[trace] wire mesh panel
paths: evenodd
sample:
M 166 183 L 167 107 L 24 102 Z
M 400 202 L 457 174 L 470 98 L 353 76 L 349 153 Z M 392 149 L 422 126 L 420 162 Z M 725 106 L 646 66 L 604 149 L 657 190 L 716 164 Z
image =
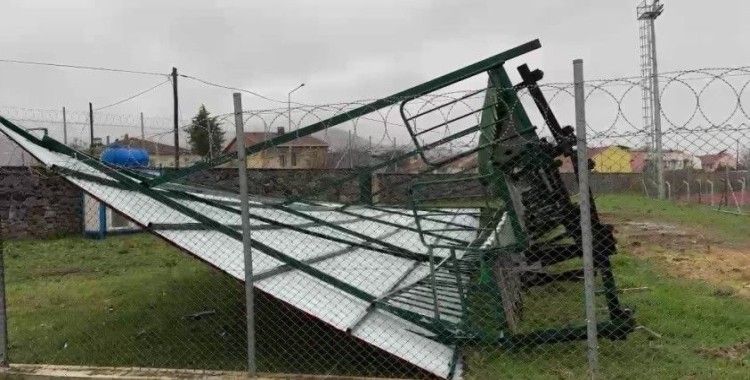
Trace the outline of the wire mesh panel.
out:
M 615 257 L 614 264 L 621 277 L 620 288 L 622 301 L 636 309 L 637 330 L 626 343 L 619 345 L 602 344 L 600 348 L 601 375 L 608 377 L 629 377 L 633 370 L 628 363 L 640 363 L 640 373 L 646 377 L 705 377 L 742 378 L 746 353 L 725 354 L 742 345 L 750 327 L 739 314 L 747 311 L 746 297 L 742 296 L 742 277 L 747 275 L 746 266 L 738 259 L 746 253 L 747 209 L 741 199 L 742 178 L 747 177 L 747 132 L 748 128 L 747 99 L 742 93 L 750 78 L 745 69 L 707 69 L 666 73 L 659 75 L 660 89 L 655 95 L 660 101 L 661 112 L 649 116 L 645 125 L 637 119 L 640 99 L 632 94 L 640 90 L 639 78 L 586 82 L 587 115 L 617 100 L 617 110 L 610 106 L 607 118 L 600 112 L 588 124 L 589 159 L 592 163 L 591 185 L 597 204 L 608 222 L 616 225 L 618 244 L 623 254 Z M 605 96 L 613 101 L 600 100 Z M 661 365 L 645 364 L 654 361 Z
M 103 149 L 73 149 L 20 118 L 0 118 L 2 131 L 14 149 L 38 167 L 2 168 L 4 223 L 5 249 L 12 362 L 246 371 L 248 359 L 254 359 L 260 372 L 420 378 L 584 377 L 587 373 L 583 246 L 575 132 L 563 123 L 574 120 L 571 84 L 544 84 L 542 71 L 510 62 L 538 45 L 530 43 L 381 100 L 241 111 L 244 133 L 190 154 L 196 165 L 178 170 L 167 161 L 139 163 L 140 150 L 175 155 L 151 139 L 122 138 L 106 146 L 110 155 L 123 154 L 123 162 L 110 162 Z M 641 125 L 640 78 L 586 82 L 589 161 L 596 321 L 601 377 L 739 376 L 741 366 L 721 355 L 749 330 L 740 316 L 748 304 L 738 294 L 745 270 L 728 271 L 731 282 L 695 273 L 680 263 L 698 261 L 697 251 L 722 246 L 717 237 L 697 236 L 691 223 L 724 226 L 717 236 L 740 245 L 746 228 L 745 171 L 740 170 L 747 120 L 742 101 L 747 77 L 741 69 L 672 73 L 662 79 L 663 128 L 659 150 L 651 127 Z M 256 346 L 255 358 L 247 356 L 241 209 L 237 166 L 248 168 Z M 221 140 L 215 129 L 234 131 L 234 114 L 200 115 L 186 124 L 194 131 Z M 738 99 L 728 119 L 716 123 L 710 110 L 715 99 Z M 716 82 L 733 82 L 734 96 L 708 95 Z M 247 147 L 247 162 L 237 162 L 237 138 Z M 695 113 L 685 116 L 686 95 L 695 94 Z M 690 90 L 669 95 L 678 83 Z M 58 215 L 73 215 L 67 226 Z M 40 219 L 47 229 L 31 228 Z

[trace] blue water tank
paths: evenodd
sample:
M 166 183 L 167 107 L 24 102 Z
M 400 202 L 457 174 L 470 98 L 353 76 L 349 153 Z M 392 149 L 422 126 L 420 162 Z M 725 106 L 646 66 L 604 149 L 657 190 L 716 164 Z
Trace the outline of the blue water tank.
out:
M 147 151 L 141 148 L 136 148 L 120 145 L 116 143 L 111 145 L 104 150 L 101 155 L 101 160 L 105 163 L 116 166 L 131 168 L 140 168 L 147 167 L 149 163 L 149 156 Z

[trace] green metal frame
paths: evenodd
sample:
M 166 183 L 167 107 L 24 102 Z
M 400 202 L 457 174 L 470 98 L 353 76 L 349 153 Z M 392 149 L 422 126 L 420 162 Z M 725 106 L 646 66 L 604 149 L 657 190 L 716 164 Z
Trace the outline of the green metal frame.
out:
M 444 160 L 432 163 L 423 173 L 471 154 L 478 155 L 479 178 L 485 185 L 493 199 L 500 200 L 513 234 L 514 242 L 508 247 L 484 247 L 480 246 L 496 228 L 502 215 L 495 207 L 482 207 L 484 225 L 473 241 L 466 241 L 425 229 L 420 223 L 431 216 L 418 213 L 422 206 L 412 202 L 417 227 L 406 226 L 359 214 L 344 205 L 334 210 L 345 215 L 419 233 L 426 245 L 433 244 L 428 254 L 413 252 L 297 210 L 292 204 L 297 202 L 313 206 L 320 205 L 301 196 L 291 197 L 281 204 L 271 204 L 267 206 L 309 221 L 306 225 L 324 226 L 355 239 L 342 238 L 311 231 L 305 226 L 287 224 L 256 215 L 250 217 L 277 228 L 288 229 L 348 245 L 351 249 L 358 247 L 412 260 L 414 264 L 385 296 L 378 297 L 313 267 L 315 260 L 299 260 L 253 239 L 250 246 L 283 263 L 283 270 L 296 269 L 370 304 L 368 311 L 378 309 L 394 314 L 431 332 L 429 338 L 459 347 L 464 344 L 481 343 L 508 347 L 514 344 L 534 344 L 585 338 L 585 327 L 543 330 L 524 335 L 509 334 L 496 279 L 492 267 L 498 256 L 528 249 L 531 240 L 519 217 L 519 201 L 514 196 L 506 170 L 510 160 L 530 165 L 543 154 L 535 128 L 531 123 L 503 66 L 506 61 L 541 47 L 537 39 L 466 67 L 368 104 L 246 148 L 246 153 L 250 155 L 357 118 L 385 107 L 401 102 L 402 110 L 404 103 L 469 78 L 486 73 L 489 77 L 484 101 L 479 124 L 422 146 L 415 137 L 415 149 L 386 161 L 365 168 L 330 185 L 336 186 L 347 181 L 358 180 L 360 184 L 360 205 L 371 210 L 388 210 L 372 205 L 371 174 L 395 162 L 418 155 L 428 162 L 425 152 L 462 137 L 479 132 L 479 142 L 476 148 Z M 0 116 L 0 122 L 22 136 L 50 150 L 70 156 L 107 175 L 107 179 L 60 167 L 52 168 L 64 175 L 113 187 L 139 192 L 196 221 L 174 225 L 151 225 L 147 227 L 155 232 L 165 229 L 211 229 L 241 242 L 242 236 L 235 226 L 221 224 L 182 204 L 179 200 L 195 201 L 221 210 L 239 214 L 239 209 L 216 200 L 209 200 L 171 186 L 171 182 L 197 172 L 236 160 L 237 154 L 231 153 L 156 177 L 111 167 L 90 156 L 74 150 L 46 136 L 39 139 Z M 490 297 L 496 320 L 495 328 L 487 329 L 474 325 L 468 316 L 475 295 Z M 614 330 L 632 331 L 633 318 L 622 317 L 600 324 L 600 334 L 611 337 Z M 430 264 L 430 274 L 406 287 L 399 284 L 422 263 Z M 395 306 L 399 302 L 425 309 L 424 296 L 432 294 L 435 310 L 432 316 Z M 457 299 L 460 306 L 442 306 L 446 316 L 463 315 L 457 324 L 445 320 L 438 307 L 439 300 Z M 436 263 L 432 248 L 449 248 L 452 254 Z M 614 282 L 607 280 L 605 285 L 608 302 L 613 296 Z M 452 296 L 442 289 L 448 289 L 457 295 Z M 456 229 L 467 227 L 455 222 Z
M 118 183 L 117 187 L 141 193 L 199 222 L 216 231 L 224 234 L 238 241 L 242 241 L 241 232 L 213 220 L 167 196 L 165 191 L 152 189 L 120 173 L 115 169 L 97 160 L 82 154 L 47 136 L 40 140 L 6 119 L 0 116 L 0 123 L 29 140 L 52 151 L 64 154 L 77 159 L 83 163 L 106 174 Z M 377 297 L 332 276 L 302 261 L 291 257 L 265 244 L 252 239 L 251 246 L 269 256 L 280 261 L 286 265 L 309 275 L 355 297 L 367 302 L 377 301 Z M 427 322 L 423 315 L 386 304 L 377 304 L 378 308 L 385 310 L 429 331 L 441 333 L 452 326 L 437 326 L 433 323 Z M 53 167 L 53 170 L 63 171 L 72 176 L 77 175 L 70 170 L 59 167 Z
M 248 156 L 284 143 L 292 141 L 300 137 L 309 135 L 360 117 L 388 106 L 429 93 L 474 76 L 501 65 L 506 61 L 517 57 L 541 47 L 539 40 L 533 40 L 473 64 L 408 89 L 380 99 L 368 104 L 307 126 L 278 136 L 245 148 Z M 199 171 L 227 163 L 237 158 L 237 153 L 228 153 L 214 159 L 197 163 L 190 167 L 166 174 L 160 177 L 146 181 L 146 185 L 152 187 L 184 177 Z

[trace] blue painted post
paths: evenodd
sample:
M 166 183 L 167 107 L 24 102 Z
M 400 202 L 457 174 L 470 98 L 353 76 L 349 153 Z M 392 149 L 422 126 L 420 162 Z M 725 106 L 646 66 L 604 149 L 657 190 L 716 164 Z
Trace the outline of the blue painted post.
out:
M 107 222 L 106 220 L 107 216 L 106 208 L 104 204 L 100 202 L 99 205 L 99 227 L 98 238 L 103 240 L 106 236 Z

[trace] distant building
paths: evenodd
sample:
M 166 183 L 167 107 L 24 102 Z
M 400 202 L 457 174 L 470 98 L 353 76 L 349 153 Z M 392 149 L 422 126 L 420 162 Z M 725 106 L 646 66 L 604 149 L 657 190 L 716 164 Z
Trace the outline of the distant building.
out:
M 462 174 L 467 173 L 479 173 L 479 167 L 478 160 L 479 154 L 474 152 L 473 154 L 451 160 L 451 162 L 442 166 L 438 170 L 439 172 L 446 173 Z
M 247 168 L 253 168 L 278 169 L 321 169 L 326 168 L 326 160 L 329 146 L 326 142 L 312 136 L 307 135 L 296 139 L 264 150 L 258 153 L 252 155 L 247 158 Z M 279 127 L 276 133 L 268 132 L 244 132 L 244 142 L 246 147 L 258 144 L 262 142 L 284 134 L 284 128 Z M 231 140 L 224 150 L 225 153 L 236 151 L 236 138 Z
M 138 138 L 130 137 L 126 134 L 122 139 L 114 141 L 115 143 L 126 146 L 136 147 L 146 150 L 149 155 L 149 167 L 175 167 L 174 161 L 175 159 L 175 146 Z M 190 149 L 180 148 L 180 167 L 188 166 L 202 159 L 202 157 L 193 153 Z
M 677 150 L 663 150 L 662 160 L 664 165 L 665 170 L 672 170 L 695 169 L 696 157 L 685 152 Z
M 642 173 L 655 164 L 655 158 L 654 153 L 646 150 L 638 149 L 632 149 L 626 146 L 616 145 L 611 146 L 595 147 L 591 147 L 587 150 L 589 158 L 595 162 L 594 172 L 603 173 Z M 662 159 L 664 170 L 671 171 L 689 169 L 701 169 L 701 161 L 691 154 L 678 150 L 663 150 Z M 573 172 L 573 167 L 569 159 L 565 158 L 560 170 L 562 172 Z
M 662 155 L 662 160 L 665 171 L 669 171 L 691 169 L 700 170 L 702 166 L 700 160 L 693 155 L 683 151 L 677 150 L 663 150 Z M 640 173 L 646 171 L 648 167 L 655 167 L 656 158 L 655 153 L 645 150 L 631 150 L 632 159 L 631 164 L 633 173 Z
M 632 154 L 630 148 L 624 146 L 612 145 L 613 146 L 593 147 L 588 147 L 587 152 L 588 158 L 594 161 L 595 165 L 593 171 L 600 173 L 629 173 L 633 171 L 632 164 Z M 559 171 L 566 173 L 570 173 L 574 172 L 573 168 L 573 164 L 569 158 L 558 157 L 563 161 Z
M 631 163 L 632 159 L 632 154 L 629 147 L 617 145 L 610 146 L 589 148 L 589 157 L 594 161 L 595 165 L 593 171 L 600 173 L 628 173 L 632 172 L 632 167 Z
M 737 168 L 736 161 L 736 157 L 728 153 L 726 149 L 717 153 L 699 156 L 699 157 L 703 170 L 707 172 L 713 172 L 722 169 L 731 169 L 733 170 Z

